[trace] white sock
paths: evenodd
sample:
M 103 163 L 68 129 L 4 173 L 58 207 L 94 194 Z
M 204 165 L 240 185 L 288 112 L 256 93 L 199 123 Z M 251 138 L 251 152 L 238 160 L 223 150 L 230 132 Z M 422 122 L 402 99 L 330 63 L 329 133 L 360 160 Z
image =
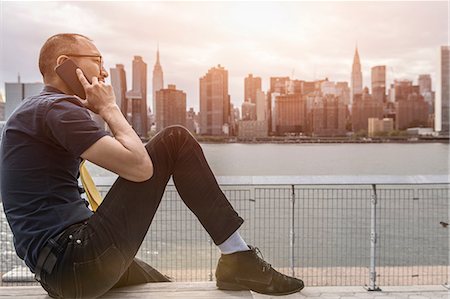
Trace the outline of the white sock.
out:
M 235 231 L 229 238 L 222 243 L 218 245 L 217 245 L 222 254 L 230 254 L 236 252 L 242 251 L 246 251 L 250 250 L 246 243 L 240 235 L 238 231 Z

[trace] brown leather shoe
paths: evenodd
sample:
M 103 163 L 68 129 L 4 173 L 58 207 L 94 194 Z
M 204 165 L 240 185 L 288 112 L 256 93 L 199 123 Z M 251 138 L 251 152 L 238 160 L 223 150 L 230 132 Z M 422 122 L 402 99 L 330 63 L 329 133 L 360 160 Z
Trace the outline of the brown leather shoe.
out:
M 285 295 L 294 293 L 303 289 L 304 285 L 302 280 L 282 274 L 274 269 L 258 255 L 260 249 L 250 246 L 250 250 L 246 251 L 238 252 L 231 254 L 221 255 L 216 270 L 216 284 L 219 289 L 226 290 L 252 290 L 259 293 L 271 295 Z

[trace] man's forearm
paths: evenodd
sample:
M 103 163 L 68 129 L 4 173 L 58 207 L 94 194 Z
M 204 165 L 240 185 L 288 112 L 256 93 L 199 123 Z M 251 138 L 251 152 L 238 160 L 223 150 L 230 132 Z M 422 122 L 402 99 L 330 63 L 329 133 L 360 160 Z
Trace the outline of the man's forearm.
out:
M 144 155 L 148 156 L 147 152 L 140 138 L 126 120 L 122 113 L 117 105 L 113 105 L 100 111 L 100 115 L 105 121 L 108 125 L 112 132 L 116 140 L 117 140 L 128 150 L 140 156 Z

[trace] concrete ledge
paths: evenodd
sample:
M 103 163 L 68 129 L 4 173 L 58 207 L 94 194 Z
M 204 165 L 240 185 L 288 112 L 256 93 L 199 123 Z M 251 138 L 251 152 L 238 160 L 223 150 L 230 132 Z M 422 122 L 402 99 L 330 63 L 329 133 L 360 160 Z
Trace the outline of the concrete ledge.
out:
M 35 282 L 34 275 L 29 269 L 28 267 L 24 266 L 19 266 L 6 273 L 2 275 L 2 281 L 5 282 L 13 282 L 11 283 L 18 282 Z
M 383 291 L 379 292 L 370 292 L 359 286 L 331 287 L 307 287 L 299 293 L 279 297 L 275 297 L 259 294 L 249 291 L 222 291 L 217 289 L 214 282 L 176 282 L 172 283 L 152 283 L 112 290 L 100 298 L 147 298 L 154 299 L 177 298 L 189 299 L 190 298 L 200 299 L 204 298 L 213 299 L 246 298 L 264 299 L 269 298 L 316 298 L 357 299 L 361 298 L 374 299 L 390 299 L 394 298 L 405 299 L 445 299 L 449 298 L 449 291 L 443 286 L 428 285 L 418 286 L 398 286 L 382 287 Z M 49 298 L 44 290 L 38 286 L 32 287 L 0 287 L 0 298 L 9 298 L 13 297 L 22 298 Z

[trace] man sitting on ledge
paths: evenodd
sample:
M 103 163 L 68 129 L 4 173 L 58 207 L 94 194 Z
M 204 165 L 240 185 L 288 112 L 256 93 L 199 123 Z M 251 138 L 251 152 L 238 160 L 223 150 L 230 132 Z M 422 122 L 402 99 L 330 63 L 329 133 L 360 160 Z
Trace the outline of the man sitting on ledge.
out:
M 104 67 L 101 54 L 90 39 L 78 34 L 57 34 L 47 40 L 40 51 L 39 66 L 46 88 L 38 95 L 26 98 L 7 121 L 2 138 L 1 165 L 1 188 L 4 210 L 13 233 L 16 251 L 51 297 L 59 298 L 76 298 L 97 297 L 116 287 L 155 281 L 168 281 L 166 277 L 135 257 L 154 217 L 168 181 L 171 176 L 183 201 L 196 216 L 222 253 L 216 271 L 217 287 L 226 290 L 252 290 L 266 294 L 278 295 L 294 293 L 303 288 L 303 281 L 277 272 L 257 254 L 257 249 L 246 244 L 238 232 L 243 220 L 232 207 L 219 187 L 199 145 L 191 134 L 183 127 L 173 126 L 165 129 L 144 145 L 125 119 L 117 105 L 112 87 L 104 82 L 108 74 Z M 79 166 L 82 158 L 120 175 L 95 213 L 87 208 L 78 187 Z M 82 84 L 86 97 L 80 99 L 54 69 L 70 58 L 78 67 L 74 75 Z M 112 130 L 113 138 L 92 120 L 88 110 L 101 116 Z

